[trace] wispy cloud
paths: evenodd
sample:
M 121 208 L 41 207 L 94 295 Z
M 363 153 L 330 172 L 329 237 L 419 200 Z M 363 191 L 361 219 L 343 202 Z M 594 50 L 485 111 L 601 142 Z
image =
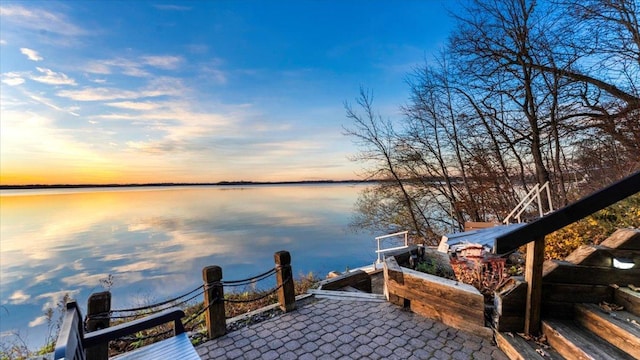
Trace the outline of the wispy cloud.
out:
M 36 299 L 49 299 L 45 303 L 42 308 L 43 311 L 49 308 L 55 309 L 60 302 L 64 299 L 65 295 L 72 297 L 79 293 L 79 290 L 61 290 L 63 291 L 45 293 L 37 296 Z
M 37 51 L 27 48 L 20 48 L 20 52 L 26 56 L 29 60 L 36 61 L 36 62 L 44 60 L 45 59 L 41 56 L 39 54 Z
M 52 12 L 42 9 L 24 7 L 19 5 L 5 5 L 0 7 L 0 16 L 3 20 L 11 23 L 16 26 L 33 30 L 50 32 L 51 33 L 69 36 L 74 36 L 87 35 L 86 31 L 70 22 L 63 14 Z
M 57 96 L 67 98 L 78 101 L 108 101 L 124 99 L 131 100 L 150 97 L 171 96 L 181 96 L 186 90 L 182 84 L 181 80 L 172 78 L 160 77 L 152 80 L 144 88 L 137 90 L 127 90 L 115 88 L 97 87 L 89 87 L 79 90 L 63 90 L 56 93 Z
M 66 109 L 61 107 L 57 105 L 51 100 L 40 95 L 36 95 L 32 93 L 28 92 L 25 91 L 25 95 L 26 95 L 33 100 L 46 106 L 55 110 L 68 113 L 74 116 L 78 116 L 80 115 L 75 112 L 79 109 L 77 107 L 73 107 L 69 109 Z
M 6 84 L 10 86 L 15 86 L 23 84 L 25 81 L 24 76 L 22 73 L 14 72 L 10 72 L 8 73 L 3 73 L 1 82 Z
M 106 105 L 119 108 L 126 109 L 144 111 L 156 109 L 160 107 L 160 105 L 155 103 L 147 102 L 140 102 L 124 101 L 122 102 L 117 102 L 107 103 Z
M 183 59 L 178 56 L 143 56 L 142 59 L 146 65 L 162 69 L 171 70 L 175 69 L 182 63 Z
M 157 79 L 149 83 L 147 87 L 141 90 L 126 90 L 115 88 L 109 88 L 101 87 L 93 88 L 89 87 L 79 90 L 63 90 L 56 93 L 57 96 L 67 98 L 78 101 L 108 101 L 124 99 L 129 100 L 151 97 L 170 96 L 174 96 L 179 95 L 183 90 L 180 80 L 170 79 Z
M 78 101 L 105 101 L 121 99 L 136 99 L 144 96 L 140 92 L 111 88 L 106 88 L 100 87 L 98 88 L 87 88 L 79 90 L 64 90 L 56 93 L 57 96 L 67 98 Z
M 115 72 L 121 73 L 128 76 L 137 77 L 145 77 L 150 75 L 150 73 L 143 69 L 145 63 L 141 62 L 137 62 L 129 59 L 121 58 L 114 58 L 116 59 L 99 60 L 90 62 L 85 66 L 84 70 L 89 73 L 105 75 L 111 74 Z
M 12 304 L 20 304 L 24 303 L 30 299 L 31 297 L 30 295 L 25 293 L 21 290 L 16 290 L 9 298 L 9 302 Z
M 36 327 L 47 323 L 49 319 L 48 320 L 47 316 L 42 315 L 29 322 L 28 325 L 30 327 Z
M 177 5 L 165 4 L 155 4 L 154 7 L 155 8 L 159 10 L 170 11 L 189 11 L 193 8 L 190 7 Z
M 62 73 L 55 72 L 49 69 L 45 68 L 37 67 L 36 69 L 43 75 L 39 76 L 32 76 L 31 79 L 35 81 L 51 85 L 77 85 L 74 79 L 68 77 L 66 74 Z
M 178 69 L 180 65 L 184 62 L 184 58 L 180 56 L 168 55 L 145 55 L 135 59 L 121 57 L 92 61 L 87 64 L 84 68 L 87 73 L 106 75 L 114 73 L 121 73 L 128 76 L 137 77 L 148 77 L 153 75 L 149 70 L 152 68 L 166 70 L 173 70 Z
M 203 54 L 207 52 L 209 50 L 209 46 L 205 44 L 187 44 L 189 45 L 185 45 L 186 49 L 190 52 L 194 54 Z
M 227 83 L 227 77 L 226 73 L 221 70 L 215 68 L 209 67 L 205 67 L 202 69 L 202 73 L 214 82 L 218 84 L 223 85 Z

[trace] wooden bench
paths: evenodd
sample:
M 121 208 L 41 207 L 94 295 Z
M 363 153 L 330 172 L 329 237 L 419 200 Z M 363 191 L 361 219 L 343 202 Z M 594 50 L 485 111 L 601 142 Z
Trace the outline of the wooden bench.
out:
M 117 356 L 116 359 L 178 359 L 199 360 L 200 358 L 191 343 L 185 331 L 181 320 L 185 315 L 183 311 L 177 308 L 171 308 L 150 316 L 104 329 L 85 334 L 82 316 L 76 302 L 68 302 L 56 344 L 54 355 L 54 359 L 85 360 L 85 349 L 98 345 L 107 343 L 112 340 L 170 322 L 174 322 L 174 336 L 170 338 Z

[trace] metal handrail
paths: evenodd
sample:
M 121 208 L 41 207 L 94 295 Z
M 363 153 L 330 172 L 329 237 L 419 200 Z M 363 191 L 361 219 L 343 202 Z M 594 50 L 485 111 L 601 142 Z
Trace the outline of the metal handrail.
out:
M 407 248 L 408 246 L 408 231 L 404 231 L 391 234 L 376 237 L 375 239 L 377 242 L 377 251 L 376 249 L 377 257 L 377 263 L 381 263 L 382 262 L 381 258 L 381 254 L 385 252 L 397 250 Z M 399 235 L 404 235 L 404 246 L 392 247 L 393 248 L 382 249 L 380 248 L 381 240 L 392 237 L 401 236 Z
M 548 181 L 543 185 L 541 186 L 537 184 L 531 189 L 506 217 L 503 221 L 504 224 L 509 224 L 512 217 L 513 218 L 517 219 L 518 223 L 522 223 L 521 216 L 522 214 L 534 200 L 537 200 L 538 208 L 540 217 L 544 216 L 544 212 L 542 208 L 542 202 L 540 197 L 540 193 L 546 190 L 547 199 L 548 201 L 549 211 L 553 211 L 553 207 L 550 194 L 549 182 Z
M 640 191 L 640 171 L 635 173 L 609 186 L 583 198 L 558 210 L 550 213 L 528 224 L 496 238 L 494 245 L 494 252 L 500 254 L 506 253 L 528 243 L 553 232 L 583 218 L 607 207 Z

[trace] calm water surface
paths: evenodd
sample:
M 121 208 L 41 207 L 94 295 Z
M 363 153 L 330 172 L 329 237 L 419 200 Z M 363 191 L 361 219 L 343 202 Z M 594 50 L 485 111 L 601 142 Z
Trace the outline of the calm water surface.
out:
M 66 292 L 85 306 L 90 293 L 104 290 L 101 281 L 112 275 L 114 281 L 112 307 L 116 309 L 165 299 L 186 292 L 201 284 L 201 268 L 210 265 L 222 266 L 224 279 L 232 280 L 250 277 L 273 267 L 273 252 L 286 249 L 291 253 L 294 274 L 313 272 L 322 277 L 330 270 L 341 270 L 371 264 L 375 259 L 375 234 L 351 232 L 348 227 L 358 193 L 364 185 L 322 185 L 250 186 L 113 189 L 2 191 L 0 198 L 0 321 L 1 341 L 9 341 L 12 332 L 17 332 L 32 346 L 41 346 L 47 330 L 43 310 L 56 304 Z

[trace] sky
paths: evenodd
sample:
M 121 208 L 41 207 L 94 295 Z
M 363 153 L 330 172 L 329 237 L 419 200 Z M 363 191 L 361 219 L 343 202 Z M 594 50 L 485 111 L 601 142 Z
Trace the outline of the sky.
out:
M 350 160 L 359 150 L 343 130 L 351 124 L 345 115 L 345 102 L 354 102 L 361 87 L 373 92 L 375 109 L 385 118 L 400 119 L 399 107 L 408 100 L 407 74 L 441 51 L 454 24 L 449 12 L 455 8 L 455 1 L 434 0 L 370 1 L 359 0 L 297 1 L 73 1 L 0 1 L 0 184 L 97 184 L 178 182 L 344 180 L 361 178 L 364 165 Z

